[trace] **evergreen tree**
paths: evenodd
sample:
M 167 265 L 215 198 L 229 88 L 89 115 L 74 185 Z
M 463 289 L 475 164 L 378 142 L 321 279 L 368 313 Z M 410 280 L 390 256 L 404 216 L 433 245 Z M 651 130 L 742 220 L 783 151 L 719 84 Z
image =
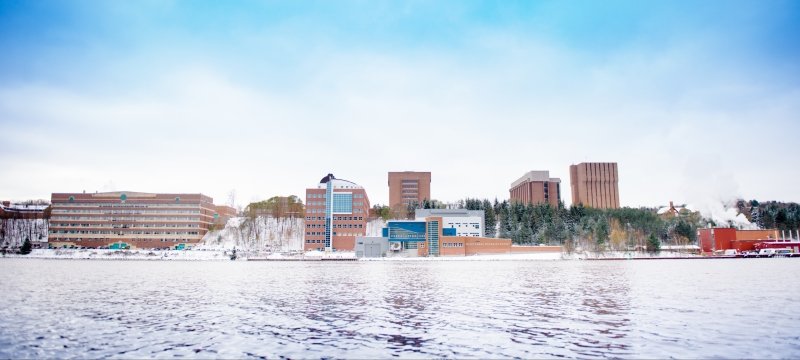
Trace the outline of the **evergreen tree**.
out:
M 496 215 L 494 209 L 491 204 L 488 200 L 483 200 L 482 205 L 484 212 L 485 220 L 484 218 L 485 232 L 486 237 L 490 237 L 491 238 L 495 237 L 496 233 L 496 221 L 497 223 Z
M 650 234 L 650 235 L 647 240 L 646 247 L 648 253 L 654 254 L 660 252 L 660 242 L 655 234 Z
M 26 238 L 21 247 L 19 253 L 23 255 L 26 255 L 31 253 L 32 251 L 32 244 L 29 238 Z
M 594 232 L 596 244 L 598 249 L 601 250 L 605 248 L 605 244 L 608 242 L 609 236 L 609 227 L 608 220 L 602 215 L 595 225 Z

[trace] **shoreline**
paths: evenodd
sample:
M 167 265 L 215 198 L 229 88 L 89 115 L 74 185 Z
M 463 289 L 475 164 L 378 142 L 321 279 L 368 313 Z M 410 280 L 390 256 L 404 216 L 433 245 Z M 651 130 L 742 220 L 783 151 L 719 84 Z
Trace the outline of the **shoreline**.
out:
M 713 257 L 667 252 L 654 256 L 647 254 L 638 254 L 615 252 L 602 254 L 586 253 L 578 253 L 568 254 L 561 252 L 512 253 L 508 254 L 482 254 L 466 256 L 420 257 L 402 257 L 356 258 L 353 252 L 329 253 L 310 252 L 299 254 L 271 253 L 267 254 L 249 253 L 245 251 L 238 251 L 236 261 L 259 261 L 263 262 L 284 261 L 338 262 L 345 261 L 384 262 L 445 261 L 559 261 L 582 260 L 599 261 L 708 259 L 716 259 L 725 257 Z M 34 249 L 29 255 L 7 254 L 1 258 L 66 260 L 134 261 L 230 261 L 231 251 L 223 249 L 169 250 L 123 250 L 101 249 Z

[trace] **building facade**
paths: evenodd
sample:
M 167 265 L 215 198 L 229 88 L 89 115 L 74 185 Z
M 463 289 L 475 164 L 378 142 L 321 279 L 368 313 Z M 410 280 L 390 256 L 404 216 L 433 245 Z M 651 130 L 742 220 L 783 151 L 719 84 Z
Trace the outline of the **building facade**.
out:
M 411 257 L 435 257 L 498 254 L 549 253 L 560 253 L 563 249 L 559 246 L 513 246 L 510 239 L 469 236 L 460 236 L 456 234 L 456 229 L 448 226 L 446 220 L 440 216 L 430 216 L 414 220 L 393 220 L 388 222 L 382 230 L 382 237 L 358 237 L 355 253 L 357 257 L 379 257 L 388 256 Z
M 398 211 L 406 209 L 410 204 L 417 203 L 422 203 L 424 199 L 431 200 L 430 186 L 431 180 L 431 172 L 418 172 L 407 171 L 403 172 L 388 172 L 389 199 L 389 205 L 393 210 Z
M 49 233 L 49 246 L 54 248 L 69 247 L 99 248 L 104 247 L 125 249 L 142 248 L 160 248 L 181 249 L 190 248 L 199 242 L 207 232 L 213 222 L 217 212 L 212 198 L 201 194 L 163 194 L 132 192 L 106 192 L 104 193 L 53 193 Z
M 510 200 L 523 203 L 537 204 L 546 203 L 557 208 L 561 200 L 560 191 L 560 178 L 551 178 L 548 171 L 530 171 L 511 184 L 510 193 Z
M 419 221 L 429 217 L 442 217 L 442 227 L 454 230 L 453 236 L 462 236 L 481 237 L 485 236 L 484 210 L 451 209 L 415 209 L 415 219 Z
M 443 256 L 461 256 L 481 254 L 507 254 L 512 253 L 511 239 L 488 238 L 481 236 L 465 236 L 457 235 L 456 229 L 449 226 L 447 220 L 440 216 L 429 216 L 415 220 L 407 220 L 389 221 L 383 231 L 383 238 L 387 240 L 390 254 L 402 254 L 406 256 L 434 257 Z
M 610 163 L 582 163 L 570 166 L 570 174 L 572 198 L 572 205 L 582 204 L 583 206 L 604 209 L 615 209 L 620 207 L 618 188 L 618 170 L 617 163 Z
M 706 253 L 713 253 L 714 251 L 735 250 L 742 252 L 755 250 L 756 244 L 764 242 L 770 242 L 778 240 L 785 240 L 780 237 L 778 229 L 752 230 L 740 230 L 733 228 L 703 228 L 697 230 L 698 242 L 701 252 Z
M 216 229 L 220 229 L 225 226 L 229 219 L 237 216 L 237 212 L 235 208 L 227 205 L 215 205 L 214 222 Z
M 369 213 L 370 203 L 364 188 L 350 181 L 335 178 L 332 174 L 327 174 L 315 188 L 307 188 L 306 193 L 306 202 L 304 250 L 341 251 L 354 251 L 356 237 L 365 236 Z

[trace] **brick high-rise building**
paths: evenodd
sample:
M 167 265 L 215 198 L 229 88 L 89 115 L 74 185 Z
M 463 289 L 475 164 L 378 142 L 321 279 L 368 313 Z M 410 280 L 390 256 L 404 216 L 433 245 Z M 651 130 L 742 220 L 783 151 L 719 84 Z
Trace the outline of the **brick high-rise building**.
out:
M 193 246 L 202 239 L 215 219 L 217 211 L 211 197 L 200 194 L 163 194 L 132 192 L 105 192 L 101 193 L 53 193 L 51 200 L 52 206 L 50 222 L 49 241 L 51 247 L 87 247 L 140 248 L 161 248 L 182 249 Z
M 583 206 L 603 209 L 620 208 L 618 189 L 618 170 L 617 163 L 582 163 L 570 166 L 570 173 L 572 197 L 572 205 L 584 204 Z
M 421 203 L 424 199 L 431 200 L 430 188 L 431 178 L 431 172 L 418 172 L 407 171 L 403 172 L 388 172 L 389 200 L 389 206 L 394 210 L 405 210 L 409 204 L 414 202 Z
M 511 184 L 510 195 L 510 200 L 518 202 L 536 204 L 543 203 L 547 203 L 556 208 L 561 200 L 560 193 L 560 178 L 549 178 L 549 171 L 530 171 Z
M 365 190 L 361 186 L 349 181 L 335 178 L 332 174 L 327 174 L 315 188 L 307 188 L 306 193 L 306 212 L 304 250 L 347 251 L 353 251 L 355 246 L 355 237 L 366 235 L 370 204 Z

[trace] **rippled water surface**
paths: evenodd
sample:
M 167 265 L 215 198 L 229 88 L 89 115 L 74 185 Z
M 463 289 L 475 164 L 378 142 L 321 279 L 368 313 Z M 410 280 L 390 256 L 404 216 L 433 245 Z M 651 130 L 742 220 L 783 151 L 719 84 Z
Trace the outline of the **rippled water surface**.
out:
M 195 262 L 79 261 L 20 259 L 0 259 L 0 358 L 106 357 L 125 358 L 162 357 L 217 358 L 267 357 L 316 358 L 450 357 L 454 358 L 655 357 L 800 358 L 800 259 L 682 260 L 592 262 L 588 261 L 364 262 L 331 263 L 309 262 Z

